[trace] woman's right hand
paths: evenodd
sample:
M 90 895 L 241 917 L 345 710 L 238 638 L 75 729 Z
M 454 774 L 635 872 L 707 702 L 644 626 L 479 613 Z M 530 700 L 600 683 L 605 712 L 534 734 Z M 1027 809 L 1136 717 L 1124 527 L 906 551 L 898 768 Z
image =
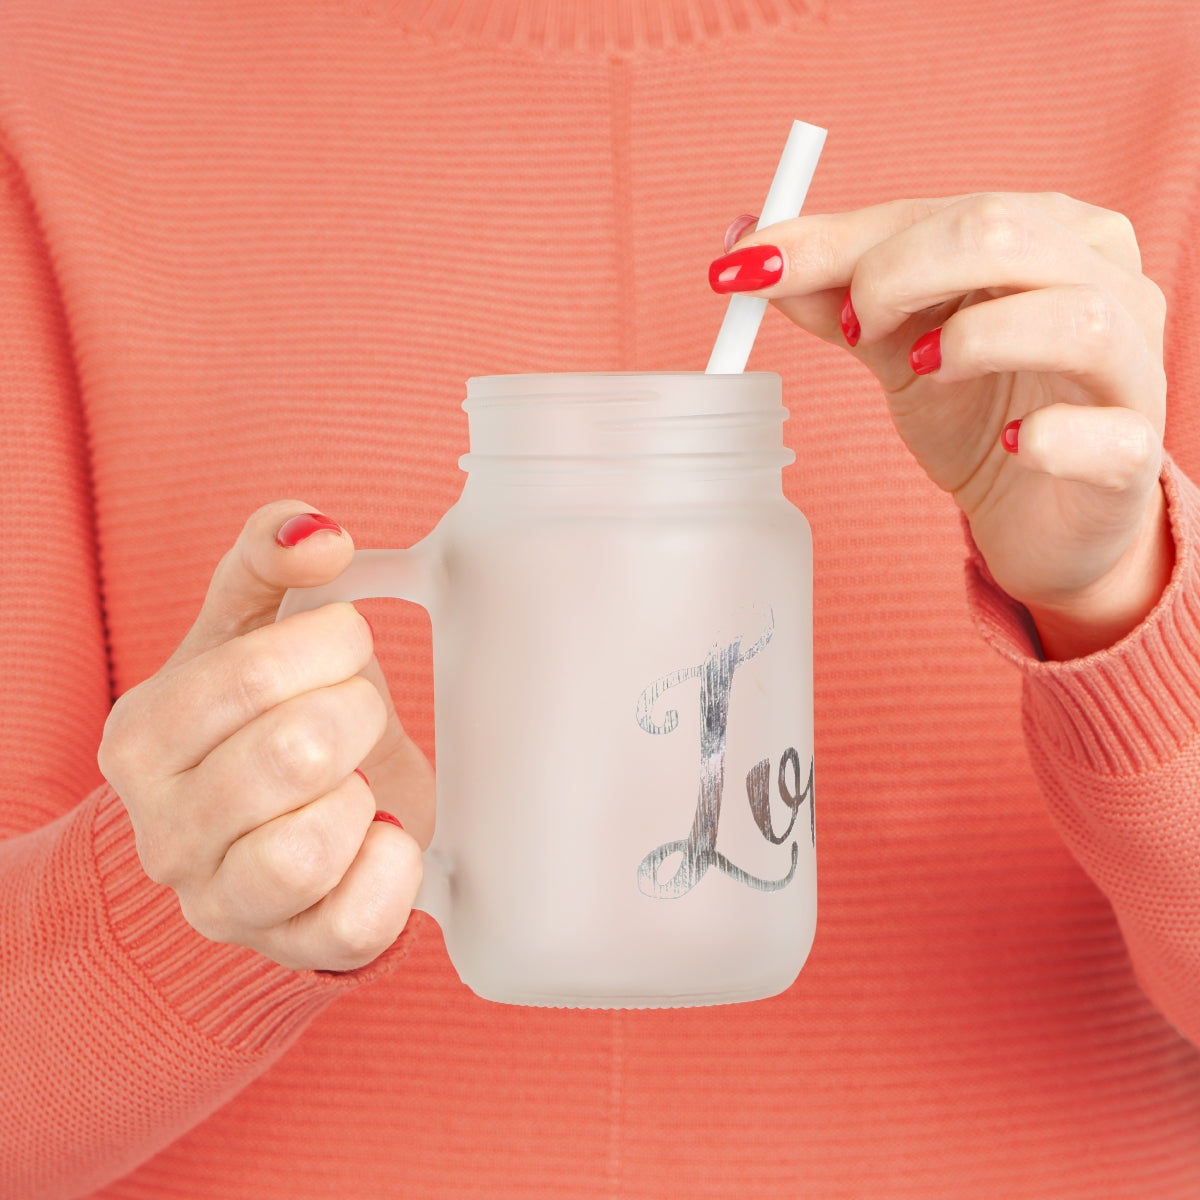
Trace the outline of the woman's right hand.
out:
M 208 939 L 249 947 L 290 968 L 344 971 L 368 964 L 393 942 L 405 926 L 421 879 L 420 845 L 433 833 L 433 771 L 400 725 L 373 652 L 372 629 L 351 604 L 335 603 L 274 622 L 285 590 L 330 582 L 348 566 L 354 547 L 346 532 L 297 501 L 281 501 L 256 511 L 218 566 L 197 621 L 164 668 L 115 702 L 99 750 L 99 767 L 128 808 L 142 865 L 150 878 L 175 890 L 185 919 Z M 376 820 L 375 788 L 406 827 Z

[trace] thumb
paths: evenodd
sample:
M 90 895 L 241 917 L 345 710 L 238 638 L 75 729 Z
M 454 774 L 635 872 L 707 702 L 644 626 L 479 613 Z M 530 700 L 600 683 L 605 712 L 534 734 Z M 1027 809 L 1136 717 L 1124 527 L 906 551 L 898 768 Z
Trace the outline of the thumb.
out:
M 233 546 L 217 564 L 199 615 L 167 665 L 176 666 L 253 629 L 272 622 L 284 594 L 289 588 L 318 586 L 334 579 L 348 566 L 354 551 L 353 540 L 338 523 L 299 500 L 281 500 L 260 508 L 247 521 Z

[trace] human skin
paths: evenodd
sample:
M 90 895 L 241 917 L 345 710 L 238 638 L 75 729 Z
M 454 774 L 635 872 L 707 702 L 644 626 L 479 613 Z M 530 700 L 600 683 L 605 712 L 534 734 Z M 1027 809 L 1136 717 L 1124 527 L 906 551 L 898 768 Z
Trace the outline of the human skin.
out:
M 779 261 L 776 282 L 757 289 L 801 327 L 854 353 L 878 378 L 900 435 L 926 473 L 958 502 L 995 580 L 1032 613 L 1047 658 L 1071 658 L 1110 645 L 1136 626 L 1156 603 L 1172 571 L 1173 551 L 1159 478 L 1166 393 L 1162 362 L 1163 296 L 1141 273 L 1137 241 L 1127 219 L 1061 195 L 987 195 L 893 202 L 845 214 L 800 217 L 745 236 L 713 268 L 737 278 L 738 253 Z M 162 670 L 118 699 L 104 732 L 99 765 L 128 808 L 145 871 L 177 892 L 184 917 L 204 936 L 253 948 L 288 967 L 345 970 L 366 964 L 393 942 L 406 924 L 421 877 L 420 849 L 433 833 L 433 773 L 396 718 L 366 622 L 347 603 L 273 620 L 285 590 L 331 581 L 350 563 L 353 541 L 340 527 L 314 529 L 290 547 L 276 540 L 280 529 L 311 509 L 300 501 L 279 501 L 256 512 L 218 567 L 196 624 Z M 1003 430 L 1020 419 L 1016 453 L 1004 449 Z M 404 828 L 374 819 L 377 804 L 399 816 Z
M 350 603 L 331 604 L 275 623 L 275 614 L 287 588 L 314 586 L 339 576 L 352 559 L 353 541 L 332 521 L 290 546 L 279 545 L 277 533 L 312 509 L 295 500 L 272 503 L 254 513 L 216 570 L 201 611 L 183 642 L 160 671 L 119 698 L 108 719 L 99 752 L 100 768 L 128 808 L 142 865 L 151 879 L 174 888 L 188 923 L 210 939 L 254 948 L 287 967 L 342 971 L 368 964 L 394 941 L 406 924 L 421 877 L 420 849 L 432 833 L 433 783 L 431 767 L 401 728 L 374 654 L 371 628 Z M 378 793 L 404 826 L 375 820 Z
M 1173 547 L 1160 479 L 1166 396 L 1162 348 L 1165 304 L 1161 290 L 1143 274 L 1135 233 L 1126 217 L 1060 194 L 992 194 L 897 201 L 849 213 L 800 217 L 744 236 L 714 266 L 709 278 L 733 274 L 718 290 L 740 290 L 732 265 L 752 247 L 777 248 L 778 258 L 766 258 L 778 280 L 756 290 L 804 329 L 855 354 L 879 379 L 897 431 L 929 478 L 954 497 L 996 582 L 1031 612 L 1047 659 L 1072 659 L 1109 646 L 1139 625 L 1161 596 L 1173 568 Z M 1019 419 L 1015 454 L 1004 447 L 1004 430 Z

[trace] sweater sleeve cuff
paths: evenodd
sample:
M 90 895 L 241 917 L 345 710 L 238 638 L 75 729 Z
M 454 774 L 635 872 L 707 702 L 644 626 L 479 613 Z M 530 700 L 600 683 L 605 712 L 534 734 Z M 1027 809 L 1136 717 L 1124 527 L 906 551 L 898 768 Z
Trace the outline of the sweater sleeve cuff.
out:
M 338 995 L 390 972 L 408 954 L 418 923 L 413 921 L 386 953 L 359 970 L 342 973 L 292 970 L 246 948 L 215 943 L 198 934 L 183 918 L 173 891 L 150 880 L 141 867 L 129 818 L 122 801 L 109 786 L 94 795 L 93 838 L 96 871 L 110 935 L 147 983 L 173 1011 L 202 1035 L 234 1053 L 254 1058 L 276 1052 L 291 1042 L 304 1026 Z
M 1168 456 L 1161 476 L 1175 548 L 1175 564 L 1171 579 L 1157 605 L 1139 626 L 1111 647 L 1074 660 L 1044 662 L 1034 625 L 1028 611 L 997 585 L 963 521 L 969 548 L 966 570 L 968 600 L 975 622 L 986 641 L 1024 674 L 1026 724 L 1067 759 L 1104 774 L 1141 773 L 1164 763 L 1195 735 L 1200 702 L 1200 580 L 1197 576 L 1196 533 L 1200 520 L 1200 492 Z

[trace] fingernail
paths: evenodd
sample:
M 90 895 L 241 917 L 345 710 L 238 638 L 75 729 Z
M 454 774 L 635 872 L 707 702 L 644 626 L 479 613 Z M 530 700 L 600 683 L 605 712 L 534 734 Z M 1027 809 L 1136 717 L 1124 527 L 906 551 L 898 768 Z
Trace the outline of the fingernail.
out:
M 723 242 L 723 248 L 727 254 L 734 244 L 753 226 L 757 225 L 759 219 L 757 215 L 743 214 L 734 218 L 725 231 Z
M 716 259 L 709 267 L 709 282 L 713 290 L 721 294 L 759 290 L 776 284 L 783 275 L 783 257 L 778 247 L 767 245 L 754 245 Z
M 358 775 L 368 787 L 370 787 L 370 783 L 368 778 L 362 770 L 355 768 L 354 773 Z
M 940 348 L 941 326 L 918 338 L 910 350 L 910 362 L 913 372 L 919 375 L 931 374 L 941 367 L 941 353 Z
M 1002 434 L 1002 443 L 1005 450 L 1011 453 L 1016 453 L 1018 450 L 1018 440 L 1019 430 L 1022 422 L 1021 418 L 1008 423 L 1004 428 Z
M 848 288 L 842 303 L 839 317 L 841 330 L 848 345 L 852 347 L 856 347 L 861 335 L 861 328 L 852 303 L 850 292 Z
M 274 539 L 282 547 L 291 548 L 307 538 L 320 531 L 342 532 L 342 526 L 325 516 L 317 513 L 303 513 L 290 518 L 280 527 Z
M 372 820 L 391 824 L 403 830 L 404 827 L 398 818 L 390 813 L 383 810 L 377 810 Z

